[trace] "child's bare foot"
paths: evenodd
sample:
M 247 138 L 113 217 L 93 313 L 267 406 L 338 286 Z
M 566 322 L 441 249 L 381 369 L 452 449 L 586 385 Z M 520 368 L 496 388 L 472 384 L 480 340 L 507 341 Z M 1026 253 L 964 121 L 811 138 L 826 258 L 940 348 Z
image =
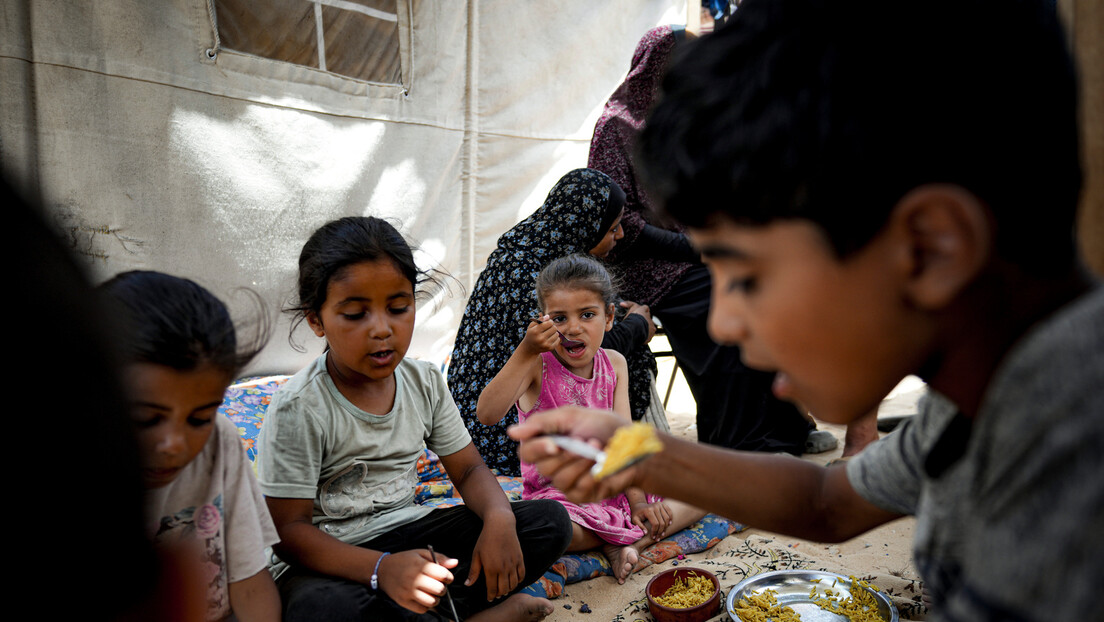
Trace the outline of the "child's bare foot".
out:
M 631 574 L 639 558 L 636 549 L 630 545 L 616 545 L 610 544 L 603 546 L 603 552 L 609 561 L 615 578 L 617 579 L 619 584 L 623 584 L 628 576 Z
M 510 622 L 514 621 L 535 622 L 543 619 L 553 612 L 553 604 L 545 598 L 540 598 L 527 594 L 518 593 L 511 596 L 495 606 L 468 617 L 468 622 Z M 442 610 L 438 606 L 438 611 Z

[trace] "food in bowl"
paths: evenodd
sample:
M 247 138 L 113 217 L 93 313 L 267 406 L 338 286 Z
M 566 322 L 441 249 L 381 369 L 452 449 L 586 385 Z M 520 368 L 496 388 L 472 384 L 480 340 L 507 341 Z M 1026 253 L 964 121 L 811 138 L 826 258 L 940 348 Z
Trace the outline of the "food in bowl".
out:
M 708 578 L 692 571 L 685 577 L 676 577 L 674 583 L 660 596 L 654 598 L 656 602 L 667 607 L 679 609 L 684 609 L 700 605 L 708 601 L 716 591 L 713 582 Z

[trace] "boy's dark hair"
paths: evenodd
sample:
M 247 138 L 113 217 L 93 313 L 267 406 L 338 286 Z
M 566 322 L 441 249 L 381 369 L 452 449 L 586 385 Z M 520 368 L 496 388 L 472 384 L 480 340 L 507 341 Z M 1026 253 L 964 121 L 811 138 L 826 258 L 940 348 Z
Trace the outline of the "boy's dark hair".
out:
M 937 4 L 878 0 L 746 0 L 727 26 L 684 47 L 663 82 L 663 95 L 640 137 L 638 163 L 666 211 L 684 224 L 702 227 L 713 214 L 722 214 L 741 224 L 758 225 L 781 219 L 805 219 L 819 226 L 841 258 L 864 246 L 882 228 L 897 201 L 919 185 L 942 182 L 961 185 L 985 202 L 995 218 L 997 252 L 1004 258 L 1038 272 L 1064 268 L 1075 260 L 1074 225 L 1081 182 L 1076 117 L 1076 78 L 1064 37 L 1051 3 L 1040 0 L 962 0 Z
M 163 365 L 179 371 L 189 371 L 208 365 L 234 376 L 263 348 L 268 336 L 267 326 L 262 326 L 257 335 L 243 346 L 239 347 L 236 329 L 226 306 L 208 290 L 190 280 L 154 271 L 132 271 L 119 274 L 99 287 L 123 318 L 121 324 L 124 331 L 122 350 L 126 363 L 142 362 Z
M 543 310 L 545 306 L 544 296 L 548 292 L 558 289 L 583 289 L 596 293 L 607 306 L 615 304 L 618 300 L 616 283 L 610 273 L 599 261 L 588 255 L 573 254 L 555 259 L 544 267 L 535 279 L 535 293 L 539 307 Z
M 426 282 L 438 284 L 437 278 L 422 270 L 415 263 L 411 246 L 395 228 L 385 220 L 376 217 L 357 216 L 342 218 L 328 222 L 315 231 L 304 245 L 299 258 L 298 285 L 298 301 L 284 310 L 294 314 L 292 332 L 302 322 L 308 312 L 318 313 L 325 302 L 329 283 L 337 273 L 348 266 L 367 261 L 389 260 L 410 283 L 415 291 Z

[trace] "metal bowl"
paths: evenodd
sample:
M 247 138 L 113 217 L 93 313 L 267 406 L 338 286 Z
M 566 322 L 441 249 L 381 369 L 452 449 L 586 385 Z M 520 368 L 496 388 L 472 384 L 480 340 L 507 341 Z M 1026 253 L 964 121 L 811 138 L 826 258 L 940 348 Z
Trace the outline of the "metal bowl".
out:
M 801 618 L 803 622 L 849 622 L 848 617 L 825 610 L 813 602 L 810 592 L 815 587 L 820 595 L 825 597 L 824 590 L 832 589 L 840 600 L 848 597 L 853 589 L 865 590 L 875 597 L 879 616 L 887 622 L 899 622 L 899 614 L 891 600 L 880 592 L 852 584 L 849 578 L 830 572 L 806 570 L 783 570 L 763 573 L 746 578 L 729 591 L 727 602 L 727 611 L 733 622 L 742 622 L 735 610 L 736 601 L 751 595 L 759 594 L 768 589 L 775 591 L 775 597 L 780 605 L 791 607 Z

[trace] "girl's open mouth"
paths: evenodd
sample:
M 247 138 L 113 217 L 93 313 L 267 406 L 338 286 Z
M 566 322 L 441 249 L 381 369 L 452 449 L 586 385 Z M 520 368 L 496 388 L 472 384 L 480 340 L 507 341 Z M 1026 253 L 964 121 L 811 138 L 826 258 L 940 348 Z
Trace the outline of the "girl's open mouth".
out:
M 562 344 L 567 354 L 572 357 L 580 357 L 586 352 L 586 345 L 584 342 L 573 340 L 564 340 Z

